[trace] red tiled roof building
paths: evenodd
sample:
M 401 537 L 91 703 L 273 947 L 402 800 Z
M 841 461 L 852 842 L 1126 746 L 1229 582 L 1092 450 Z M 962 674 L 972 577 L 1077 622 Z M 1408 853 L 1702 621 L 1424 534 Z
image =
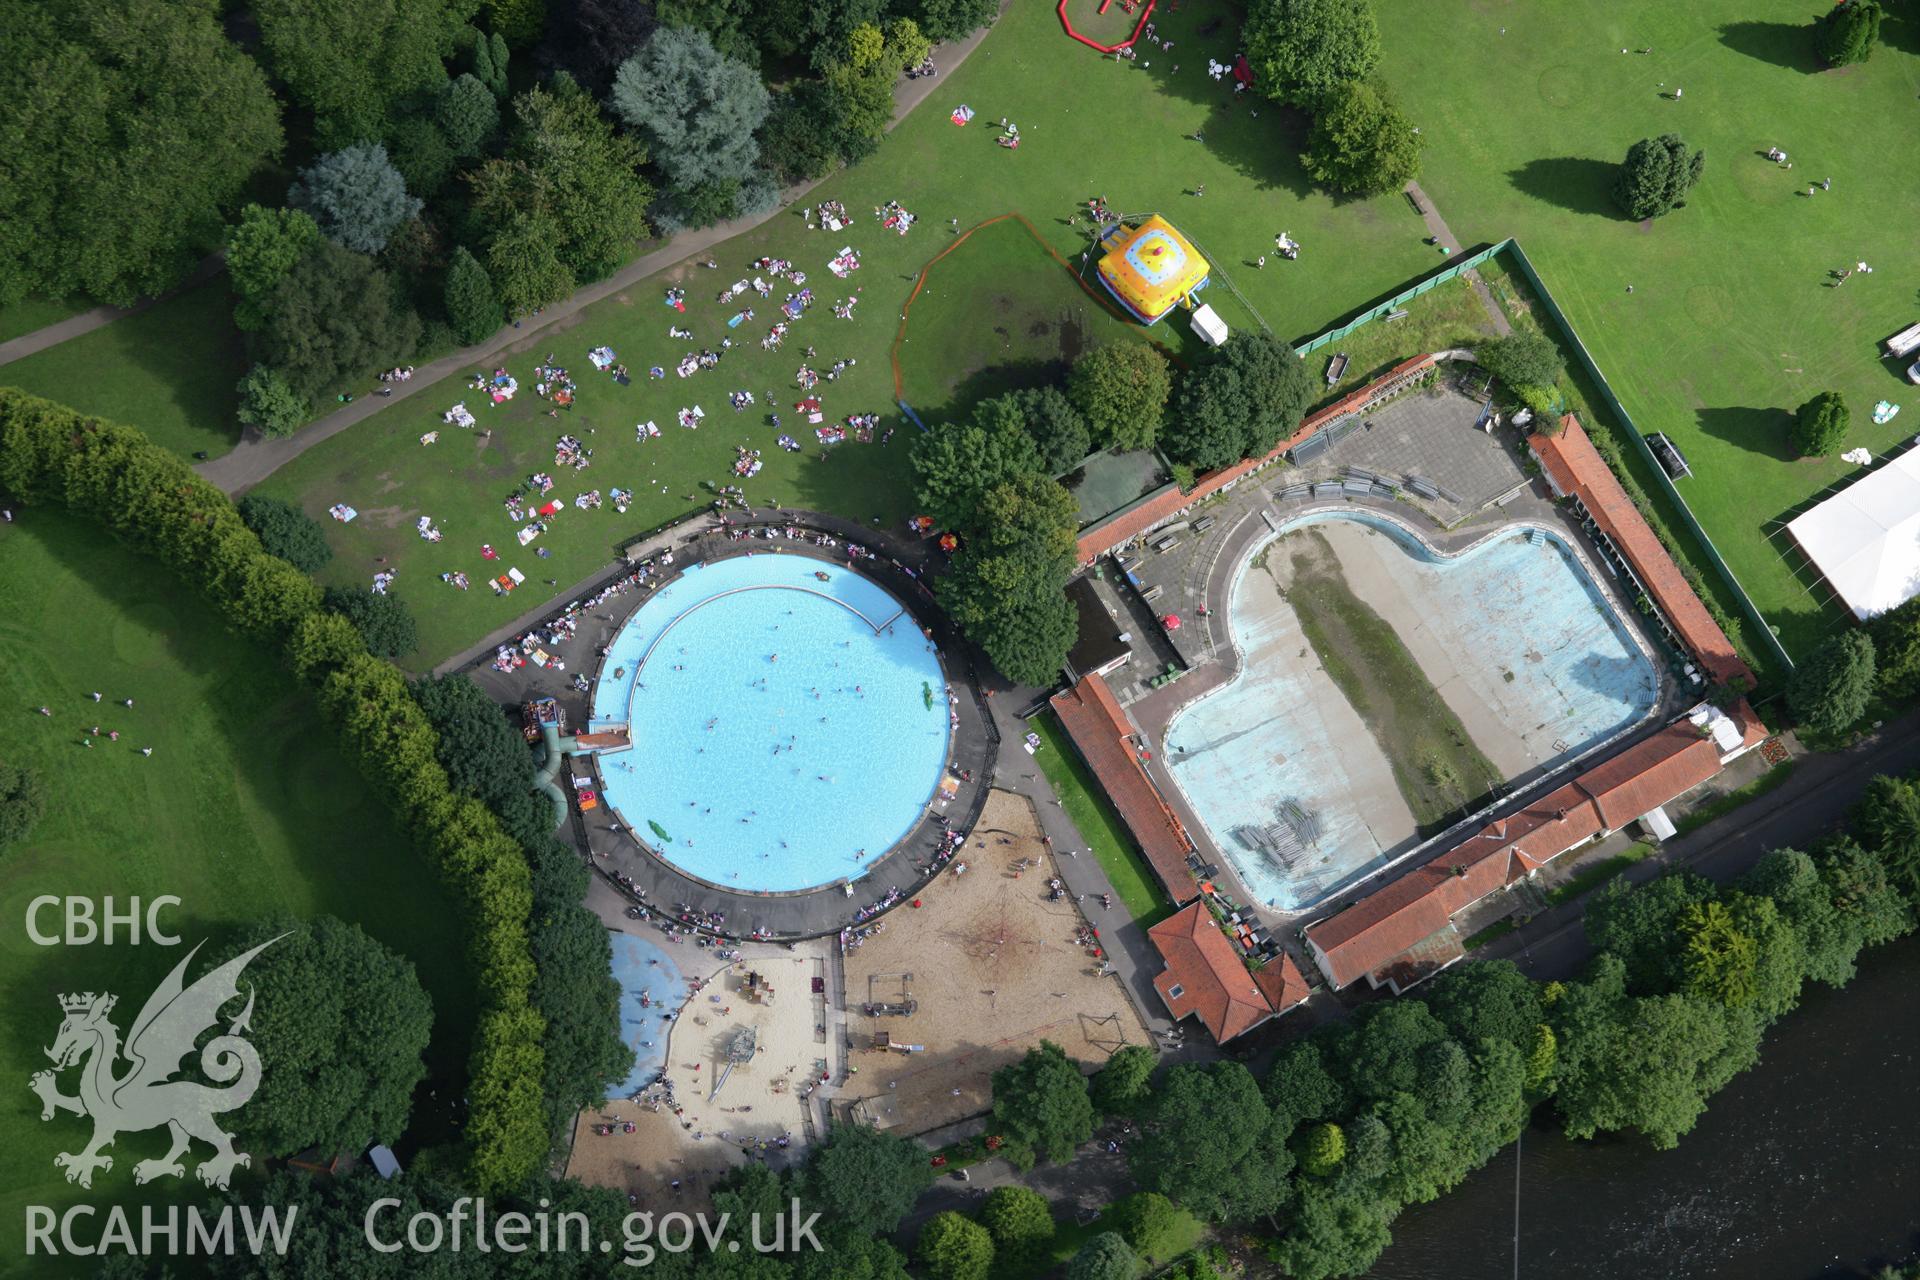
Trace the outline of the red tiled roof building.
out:
M 1218 1043 L 1229 1041 L 1306 1000 L 1310 989 L 1291 958 L 1282 953 L 1250 973 L 1238 951 L 1216 923 L 1205 902 L 1195 902 L 1149 930 L 1149 937 L 1167 965 L 1153 982 L 1175 1021 L 1191 1015 L 1203 1024 Z

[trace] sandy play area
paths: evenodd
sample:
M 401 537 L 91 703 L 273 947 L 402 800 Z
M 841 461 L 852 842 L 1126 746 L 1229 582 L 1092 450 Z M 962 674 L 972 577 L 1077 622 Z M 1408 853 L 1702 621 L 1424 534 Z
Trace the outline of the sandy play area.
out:
M 724 965 L 709 951 L 682 946 L 675 958 L 686 978 L 678 991 L 653 993 L 673 1019 L 661 1018 L 672 1098 L 656 1087 L 632 1099 L 612 1099 L 604 1110 L 583 1112 L 577 1121 L 568 1175 L 630 1193 L 642 1207 L 702 1203 L 717 1176 L 750 1159 L 765 1159 L 777 1168 L 800 1156 L 809 1127 L 800 1093 L 820 1077 L 819 1063 L 832 1057 L 820 1030 L 825 1004 L 812 989 L 815 978 L 828 983 L 824 941 L 791 950 L 745 946 L 740 960 Z M 729 1059 L 745 1042 L 751 1032 L 753 1056 L 728 1071 Z
M 1150 1041 L 1116 977 L 1096 976 L 1100 963 L 1075 937 L 1085 921 L 1071 897 L 1048 901 L 1053 856 L 1041 843 L 1037 822 L 1026 798 L 995 790 L 961 855 L 919 898 L 921 907 L 901 907 L 884 918 L 885 928 L 862 941 L 845 959 L 850 1078 L 833 1101 L 834 1111 L 917 1134 L 989 1109 L 991 1074 L 1046 1038 L 1092 1067 L 1123 1045 Z M 912 1014 L 870 1017 L 865 1005 L 911 1003 Z M 892 1044 L 923 1046 L 913 1053 L 873 1047 L 882 1032 Z M 1101 908 L 1090 902 L 1096 925 Z

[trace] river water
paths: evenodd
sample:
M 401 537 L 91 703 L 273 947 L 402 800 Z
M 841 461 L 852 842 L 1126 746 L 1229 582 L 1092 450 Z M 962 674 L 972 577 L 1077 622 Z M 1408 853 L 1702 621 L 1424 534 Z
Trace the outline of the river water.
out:
M 1859 976 L 1843 991 L 1809 985 L 1798 1009 L 1771 1028 L 1760 1064 L 1717 1094 L 1695 1130 L 1673 1151 L 1658 1153 L 1637 1137 L 1575 1143 L 1561 1137 L 1546 1107 L 1522 1139 L 1517 1180 L 1513 1146 L 1440 1201 L 1405 1211 L 1393 1227 L 1394 1242 L 1369 1275 L 1377 1280 L 1620 1280 L 1624 1278 L 1795 1280 L 1850 1276 L 1920 1249 L 1920 935 L 1863 953 Z M 1518 1266 L 1515 1261 L 1516 1180 L 1518 1205 Z

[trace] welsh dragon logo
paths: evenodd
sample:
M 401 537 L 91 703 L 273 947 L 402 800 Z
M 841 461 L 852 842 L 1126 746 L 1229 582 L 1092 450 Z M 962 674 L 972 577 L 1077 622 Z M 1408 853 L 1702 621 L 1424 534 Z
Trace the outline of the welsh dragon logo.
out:
M 152 993 L 131 1026 L 124 1047 L 109 1016 L 118 1000 L 112 993 L 62 995 L 64 1017 L 53 1046 L 45 1051 L 55 1067 L 34 1073 L 28 1085 L 43 1101 L 43 1122 L 63 1110 L 94 1120 L 93 1138 L 79 1153 L 59 1153 L 53 1160 L 70 1181 L 89 1188 L 95 1170 L 111 1170 L 113 1158 L 101 1153 L 119 1134 L 167 1126 L 172 1144 L 164 1157 L 137 1162 L 133 1171 L 136 1184 L 164 1176 L 184 1176 L 182 1157 L 196 1138 L 216 1149 L 195 1170 L 202 1183 L 225 1189 L 234 1167 L 250 1164 L 250 1156 L 233 1151 L 232 1135 L 219 1128 L 214 1116 L 243 1106 L 254 1094 L 262 1074 L 259 1054 L 241 1034 L 249 1028 L 254 996 L 250 985 L 245 1008 L 200 1050 L 199 1065 L 205 1076 L 223 1087 L 173 1079 L 202 1033 L 220 1022 L 220 1009 L 240 995 L 237 980 L 251 959 L 280 939 L 274 938 L 234 958 L 185 987 L 182 976 L 200 948 L 198 943 Z M 59 1093 L 55 1074 L 79 1064 L 81 1070 L 76 1097 Z M 121 1075 L 114 1070 L 123 1056 L 131 1066 Z

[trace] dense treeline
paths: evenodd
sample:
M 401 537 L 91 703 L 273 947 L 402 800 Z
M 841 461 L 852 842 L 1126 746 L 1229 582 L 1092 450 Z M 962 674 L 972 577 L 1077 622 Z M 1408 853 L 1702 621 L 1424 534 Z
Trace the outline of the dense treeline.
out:
M 127 303 L 179 283 L 206 252 L 226 248 L 236 315 L 253 366 L 238 387 L 241 420 L 272 434 L 295 430 L 326 397 L 376 368 L 483 339 L 511 315 L 540 308 L 617 269 L 654 228 L 669 231 L 772 210 L 782 184 L 819 177 L 874 150 L 890 119 L 896 80 L 938 40 L 955 38 L 993 19 L 994 0 L 813 0 L 764 6 L 719 0 L 246 0 L 229 15 L 209 0 L 50 0 L 0 11 L 0 86 L 0 306 L 33 294 Z M 276 168 L 290 151 L 298 171 Z
M 1726 887 L 1680 871 L 1634 889 L 1619 883 L 1588 910 L 1585 925 L 1596 954 L 1579 980 L 1538 984 L 1507 961 L 1469 962 L 1444 972 L 1413 997 L 1376 1002 L 1287 1046 L 1262 1081 L 1237 1061 L 1176 1065 L 1150 1084 L 1151 1052 L 1124 1050 L 1088 1082 L 1049 1044 L 994 1076 L 995 1125 L 1020 1164 L 1067 1157 L 1091 1133 L 1093 1109 L 1135 1118 L 1142 1128 L 1129 1153 L 1136 1182 L 1203 1218 L 1276 1233 L 1267 1250 L 1287 1275 L 1305 1280 L 1362 1273 L 1390 1242 L 1390 1224 L 1403 1206 L 1434 1200 L 1516 1138 L 1536 1104 L 1552 1104 L 1570 1138 L 1632 1130 L 1665 1149 L 1690 1131 L 1717 1090 L 1756 1062 L 1767 1026 L 1793 1009 L 1805 982 L 1844 986 L 1861 951 L 1912 931 L 1920 904 L 1920 786 L 1903 779 L 1876 778 L 1852 816 L 1851 834 L 1830 839 L 1811 852 L 1776 849 Z M 942 1248 L 959 1255 L 970 1234 L 951 1227 Z
M 226 496 L 193 473 L 187 463 L 133 431 L 13 390 L 0 388 L 0 489 L 23 500 L 59 503 L 111 530 L 134 549 L 152 556 L 201 593 L 232 626 L 284 656 L 341 736 L 343 747 L 438 874 L 462 912 L 479 1007 L 468 1079 L 467 1176 L 481 1190 L 518 1185 L 538 1167 L 549 1149 L 550 1124 L 543 1100 L 546 1025 L 534 993 L 541 980 L 530 935 L 536 902 L 527 856 L 483 803 L 456 789 L 437 757 L 438 735 L 397 668 L 371 655 L 352 621 L 323 609 L 320 589 L 292 564 L 267 553 Z

